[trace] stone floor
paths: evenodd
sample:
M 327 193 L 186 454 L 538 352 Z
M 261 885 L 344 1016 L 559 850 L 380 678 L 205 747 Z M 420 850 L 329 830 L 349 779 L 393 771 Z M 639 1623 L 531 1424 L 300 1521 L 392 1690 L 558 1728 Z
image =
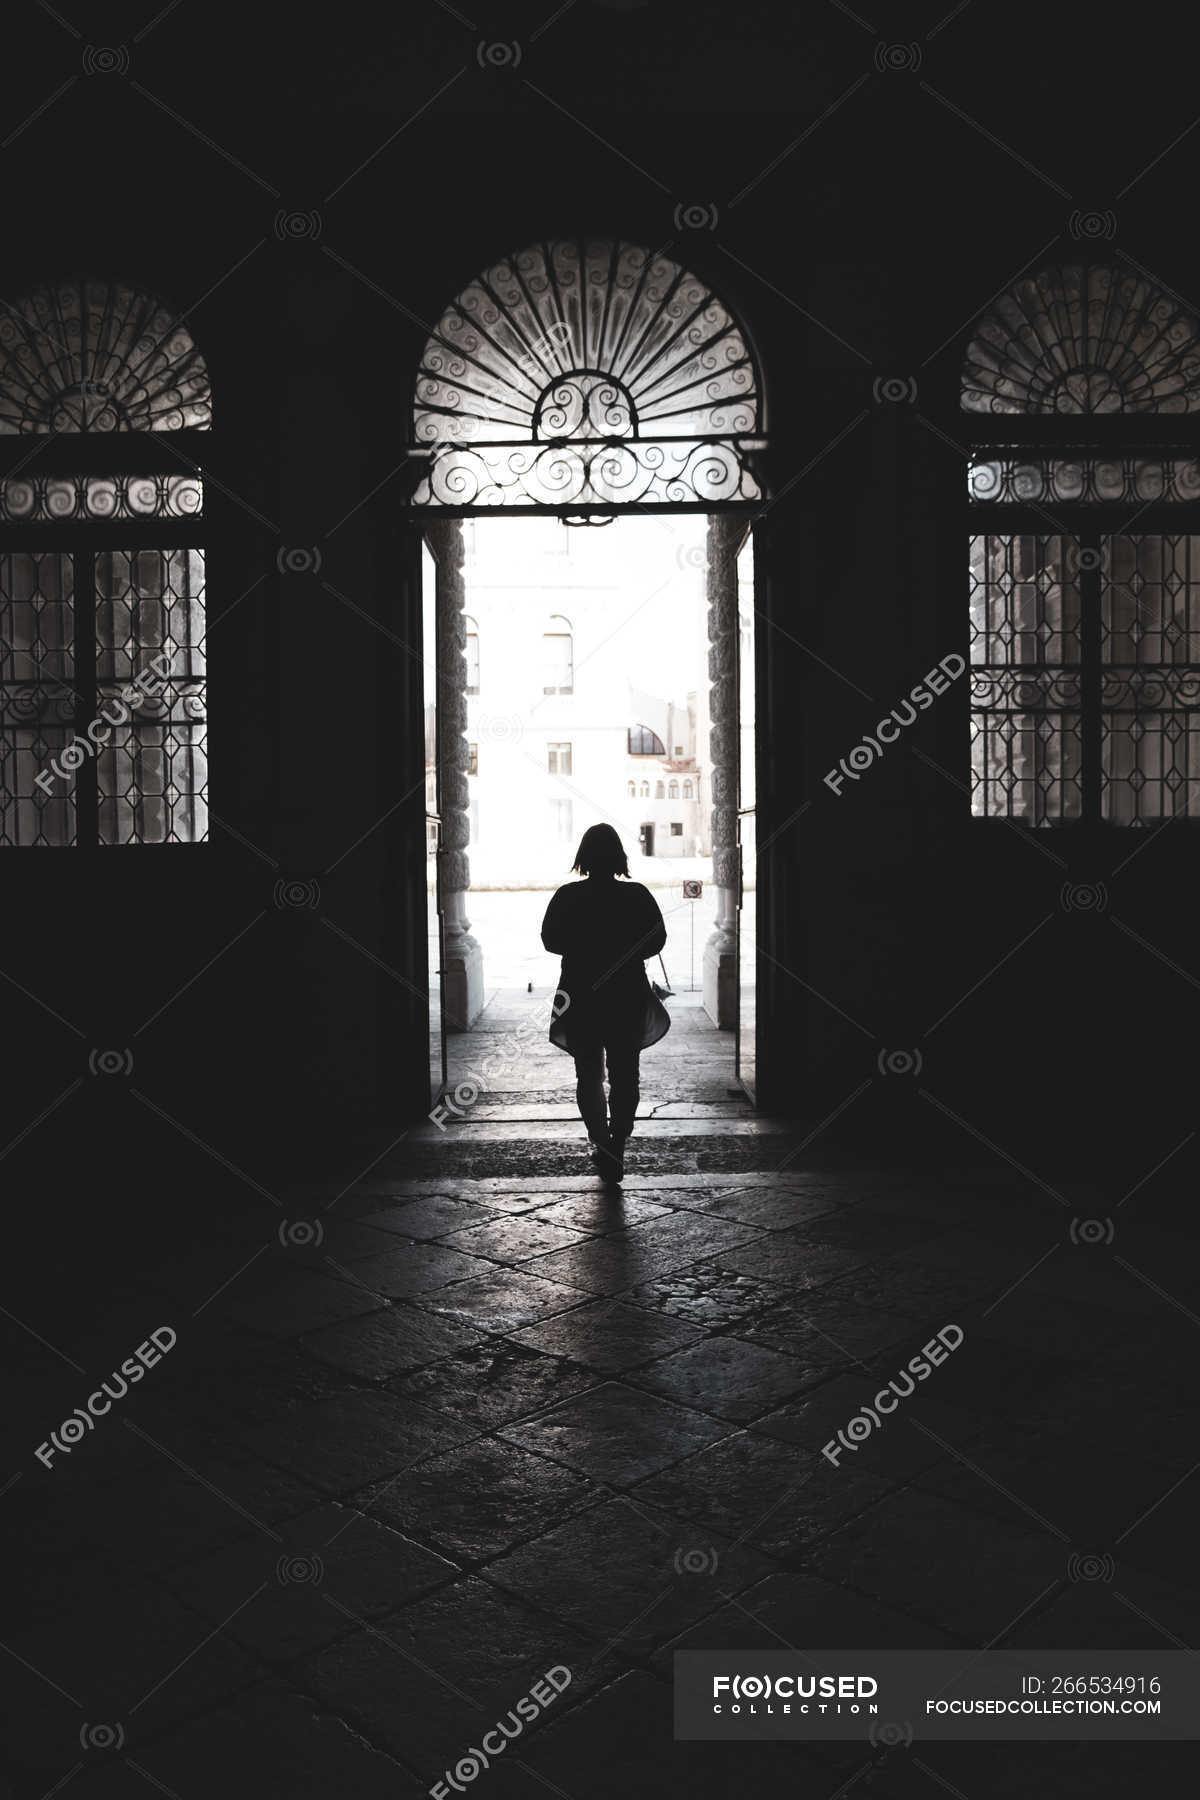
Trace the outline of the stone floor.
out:
M 1199 1303 L 1191 1214 L 1194 1177 L 1158 1171 L 1132 1196 L 1050 1187 L 1000 1161 L 889 1168 L 751 1112 L 733 1097 L 729 1046 L 684 1006 L 656 1064 L 646 1056 L 646 1107 L 622 1191 L 604 1190 L 587 1169 L 560 1053 L 531 1041 L 508 1086 L 488 1091 L 451 1130 L 415 1130 L 338 1188 L 276 1194 L 237 1173 L 109 1268 L 64 1249 L 7 1295 L 3 1335 L 22 1378 L 6 1408 L 14 1435 L 6 1489 L 6 1795 L 291 1800 L 421 1795 L 451 1777 L 481 1799 L 552 1794 L 571 1800 L 801 1792 L 831 1799 L 860 1784 L 883 1797 L 1124 1794 L 1166 1774 L 1170 1747 L 825 1744 L 719 1747 L 672 1742 L 671 1653 L 678 1647 L 1177 1647 L 1198 1642 L 1200 1591 L 1194 1556 L 1195 1446 L 1189 1427 Z M 919 1346 L 953 1323 L 963 1344 L 886 1424 L 834 1464 L 821 1450 Z M 482 1772 L 470 1761 L 483 1733 L 553 1667 L 570 1670 L 570 1684 L 503 1759 Z M 178 1341 L 104 1417 L 62 1429 L 98 1383 L 163 1325 Z M 524 997 L 506 996 L 459 1059 L 518 1027 Z

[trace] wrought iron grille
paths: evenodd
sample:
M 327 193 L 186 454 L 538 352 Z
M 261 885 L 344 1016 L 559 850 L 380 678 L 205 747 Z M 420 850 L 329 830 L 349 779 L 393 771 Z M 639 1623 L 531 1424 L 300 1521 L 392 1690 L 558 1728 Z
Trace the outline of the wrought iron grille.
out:
M 194 843 L 207 837 L 204 482 L 199 472 L 163 473 L 162 451 L 148 454 L 146 433 L 158 434 L 169 455 L 172 434 L 211 427 L 211 397 L 207 370 L 187 330 L 160 299 L 127 285 L 87 280 L 39 286 L 15 304 L 0 303 L 0 441 L 26 435 L 44 441 L 25 447 L 10 442 L 0 480 L 0 845 L 26 847 Z
M 211 392 L 207 369 L 187 329 L 160 299 L 127 285 L 75 280 L 37 287 L 16 303 L 0 303 L 0 434 L 149 431 L 166 432 L 211 426 Z
M 14 550 L 0 554 L 0 846 L 110 845 L 199 842 L 207 836 L 207 763 L 204 622 L 204 551 L 148 548 L 71 552 Z
M 478 276 L 448 307 L 425 348 L 416 383 L 413 424 L 414 453 L 429 462 L 413 504 L 470 510 L 506 506 L 561 509 L 565 514 L 633 505 L 716 507 L 758 500 L 763 492 L 750 464 L 760 442 L 759 384 L 752 354 L 737 321 L 710 288 L 669 258 L 621 241 L 571 239 L 533 245 Z
M 1139 442 L 1113 418 L 1082 442 L 1045 416 L 1200 412 L 1200 325 L 1146 279 L 1107 268 L 1070 266 L 1048 270 L 1002 297 L 974 333 L 963 368 L 961 402 L 965 412 L 1026 413 L 1025 443 L 978 445 L 966 470 L 973 529 L 969 548 L 972 804 L 974 814 L 1048 826 L 1091 821 L 1131 827 L 1189 815 L 1200 790 L 1200 534 L 1200 445 L 1194 425 L 1173 444 Z
M 1135 414 L 1190 413 L 1200 410 L 1200 331 L 1193 315 L 1140 274 L 1107 265 L 1052 266 L 1014 285 L 980 321 L 968 348 L 962 378 L 961 405 L 968 412 L 1019 414 Z

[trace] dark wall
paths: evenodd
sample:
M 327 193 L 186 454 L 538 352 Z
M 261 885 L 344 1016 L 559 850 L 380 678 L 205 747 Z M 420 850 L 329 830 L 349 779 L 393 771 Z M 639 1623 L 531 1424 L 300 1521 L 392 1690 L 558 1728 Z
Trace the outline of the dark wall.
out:
M 583 229 L 665 247 L 716 284 L 751 332 L 766 376 L 772 500 L 757 528 L 762 589 L 763 889 L 776 964 L 761 981 L 763 1102 L 815 1122 L 850 1100 L 840 1127 L 875 1139 L 952 1111 L 963 1155 L 980 1132 L 1016 1157 L 1107 1155 L 1116 1120 L 1136 1168 L 1190 1103 L 1192 1068 L 1166 1044 L 1193 1031 L 1192 837 L 1175 826 L 1128 864 L 1129 835 L 1026 834 L 969 821 L 965 689 L 960 683 L 862 783 L 834 798 L 821 778 L 938 658 L 966 647 L 962 435 L 953 382 L 968 324 L 1022 268 L 1079 251 L 1079 214 L 1114 213 L 1117 248 L 1183 295 L 1200 296 L 1193 235 L 1177 228 L 1199 146 L 1187 60 L 1162 54 L 1175 8 L 1146 6 L 1118 40 L 1065 7 L 888 10 L 882 38 L 837 6 L 582 0 L 551 24 L 549 7 L 491 7 L 476 31 L 434 4 L 326 15 L 184 3 L 151 27 L 131 10 L 90 8 L 80 35 L 32 8 L 0 79 L 6 128 L 4 295 L 61 272 L 93 270 L 143 283 L 183 310 L 213 370 L 216 416 L 210 454 L 212 842 L 204 851 L 6 854 L 2 867 L 8 934 L 9 1136 L 84 1078 L 26 1142 L 149 1133 L 164 1154 L 185 1129 L 265 1182 L 338 1153 L 364 1125 L 401 1127 L 424 1111 L 425 1053 L 417 994 L 423 925 L 409 880 L 422 865 L 418 541 L 404 510 L 408 391 L 428 326 L 474 271 L 530 239 Z M 89 1076 L 87 1052 L 111 1044 L 134 1049 L 130 1082 Z M 920 1051 L 920 1080 L 880 1073 L 880 1053 Z M 1064 907 L 1064 888 L 1104 882 L 1106 910 Z M 708 227 L 680 227 L 680 206 L 709 208 Z

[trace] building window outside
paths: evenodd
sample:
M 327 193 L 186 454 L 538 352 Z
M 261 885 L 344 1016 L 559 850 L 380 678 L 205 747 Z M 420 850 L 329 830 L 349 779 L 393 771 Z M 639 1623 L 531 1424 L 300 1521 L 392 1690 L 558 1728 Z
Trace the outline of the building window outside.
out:
M 683 826 L 682 822 L 672 821 L 670 825 L 670 835 L 674 837 L 683 835 Z
M 480 644 L 478 626 L 473 618 L 467 617 L 466 622 L 465 650 L 466 654 L 466 692 L 468 696 L 478 696 L 480 692 Z
M 478 743 L 468 743 L 468 758 L 467 771 L 470 776 L 478 776 Z
M 568 742 L 554 742 L 547 745 L 548 772 L 553 775 L 568 776 L 572 774 L 572 744 Z
M 561 616 L 555 616 L 551 623 L 554 628 L 543 635 L 543 690 L 545 694 L 571 694 L 574 690 L 573 636 L 569 622 Z
M 645 725 L 640 724 L 629 728 L 627 739 L 628 755 L 640 757 L 647 756 L 661 757 L 665 755 L 665 749 L 661 739 Z

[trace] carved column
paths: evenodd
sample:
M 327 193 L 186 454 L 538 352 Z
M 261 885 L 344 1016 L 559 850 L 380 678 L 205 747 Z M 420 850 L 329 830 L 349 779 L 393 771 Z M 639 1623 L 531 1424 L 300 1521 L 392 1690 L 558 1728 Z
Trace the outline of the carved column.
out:
M 738 635 L 737 550 L 746 529 L 742 521 L 717 514 L 708 520 L 706 590 L 708 603 L 711 834 L 715 902 L 714 929 L 705 946 L 703 962 L 703 1004 L 710 1018 L 720 1029 L 735 1029 L 737 1013 L 736 914 L 737 902 L 737 746 L 738 740 L 737 645 Z
M 470 879 L 467 849 L 470 831 L 469 811 L 465 633 L 464 545 L 460 521 L 450 519 L 427 522 L 425 533 L 436 562 L 438 761 L 442 827 L 441 880 L 444 938 L 443 983 L 447 1028 L 454 1030 L 468 1030 L 483 1008 L 483 976 L 481 948 L 471 934 L 465 903 Z

